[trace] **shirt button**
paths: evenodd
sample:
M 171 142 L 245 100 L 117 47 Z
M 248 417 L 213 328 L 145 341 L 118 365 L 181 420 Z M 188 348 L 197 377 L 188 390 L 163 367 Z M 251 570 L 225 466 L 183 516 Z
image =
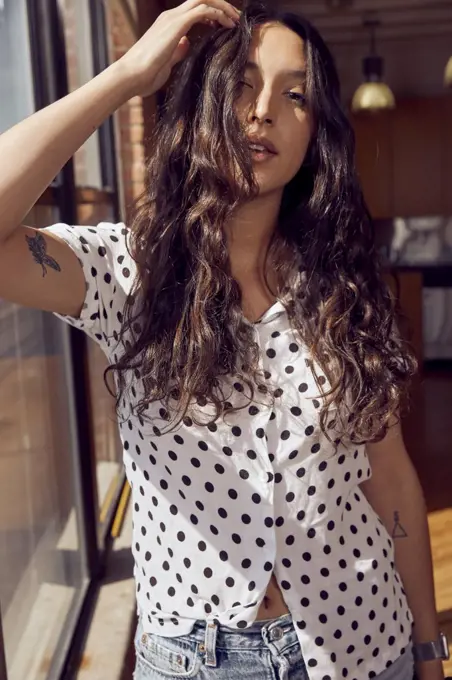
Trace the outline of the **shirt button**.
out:
M 278 627 L 275 627 L 272 631 L 272 639 L 275 640 L 280 640 L 283 636 L 284 633 L 283 632 L 282 628 Z
M 143 633 L 141 637 L 141 641 L 144 645 L 147 641 L 147 636 L 148 638 L 147 634 Z

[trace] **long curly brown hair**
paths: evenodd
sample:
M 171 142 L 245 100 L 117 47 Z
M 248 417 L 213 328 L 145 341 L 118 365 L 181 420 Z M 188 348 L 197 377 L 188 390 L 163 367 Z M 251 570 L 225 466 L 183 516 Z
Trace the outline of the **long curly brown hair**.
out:
M 353 131 L 341 105 L 339 81 L 332 55 L 314 27 L 302 16 L 251 2 L 245 10 L 237 30 L 219 29 L 203 37 L 180 67 L 167 96 L 163 114 L 155 128 L 153 152 L 148 168 L 146 186 L 131 232 L 130 252 L 137 265 L 137 276 L 125 307 L 121 337 L 124 354 L 106 370 L 115 372 L 118 407 L 126 389 L 137 397 L 132 377 L 141 382 L 141 392 L 133 407 L 142 419 L 152 402 L 161 401 L 160 411 L 173 429 L 190 413 L 192 404 L 213 404 L 215 414 L 211 422 L 238 409 L 224 392 L 222 379 L 232 375 L 245 386 L 250 400 L 269 390 L 259 365 L 259 350 L 252 325 L 242 315 L 240 285 L 232 278 L 224 225 L 240 204 L 258 195 L 246 138 L 234 110 L 254 27 L 276 21 L 297 33 L 303 39 L 307 69 L 306 95 L 315 130 L 305 161 L 294 179 L 285 187 L 279 218 L 267 254 L 277 273 L 278 295 L 283 298 L 291 324 L 312 357 L 311 366 L 323 403 L 320 413 L 320 427 L 328 438 L 329 406 L 341 415 L 334 431 L 356 443 L 379 440 L 386 434 L 390 421 L 405 407 L 409 383 L 417 368 L 413 353 L 395 330 L 397 304 L 383 278 L 374 239 L 374 230 L 355 171 Z M 318 366 L 328 380 L 318 379 Z

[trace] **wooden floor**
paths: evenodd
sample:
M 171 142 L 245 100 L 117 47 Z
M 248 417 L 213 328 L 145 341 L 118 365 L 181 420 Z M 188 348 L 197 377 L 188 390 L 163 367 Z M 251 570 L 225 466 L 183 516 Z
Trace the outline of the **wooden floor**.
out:
M 424 492 L 428 509 L 433 557 L 437 608 L 442 629 L 452 643 L 452 369 L 450 373 L 426 371 L 421 379 L 412 408 L 411 414 L 406 420 L 404 431 L 407 447 L 417 470 Z M 134 662 L 134 654 L 131 646 L 125 666 L 122 680 L 131 680 Z M 452 676 L 452 659 L 444 664 L 445 674 Z M 450 650 L 452 655 L 452 644 Z

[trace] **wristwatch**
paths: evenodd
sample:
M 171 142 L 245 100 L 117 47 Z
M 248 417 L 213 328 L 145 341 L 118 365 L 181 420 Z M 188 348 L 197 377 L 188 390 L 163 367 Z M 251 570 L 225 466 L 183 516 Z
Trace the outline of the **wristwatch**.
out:
M 428 661 L 438 659 L 446 660 L 450 658 L 447 638 L 444 633 L 440 633 L 440 636 L 438 640 L 413 644 L 413 656 L 415 661 Z

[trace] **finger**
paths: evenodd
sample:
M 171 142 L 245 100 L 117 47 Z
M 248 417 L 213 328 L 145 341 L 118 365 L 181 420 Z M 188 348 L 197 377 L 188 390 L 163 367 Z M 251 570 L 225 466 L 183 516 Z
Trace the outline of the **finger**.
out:
M 190 48 L 190 42 L 187 36 L 183 36 L 179 42 L 174 52 L 170 61 L 171 68 L 186 57 Z
M 225 11 L 232 19 L 238 18 L 240 19 L 242 12 L 237 8 L 233 5 L 225 0 L 219 0 L 219 6 L 218 8 L 222 9 L 221 5 L 223 5 L 223 11 Z
M 199 22 L 210 27 L 214 29 L 216 29 L 220 26 L 221 28 L 222 24 L 217 20 L 209 19 L 200 19 Z M 228 23 L 227 27 L 232 29 L 232 24 Z M 229 23 L 229 18 L 228 21 Z
M 188 2 L 181 6 L 187 5 L 187 8 L 192 8 L 194 9 L 198 7 L 203 9 L 205 12 L 209 8 L 213 8 L 219 10 L 229 17 L 235 22 L 241 17 L 241 12 L 237 9 L 230 3 L 225 0 L 209 0 L 203 2 L 199 0 L 188 0 Z
M 211 3 L 215 5 L 219 9 L 225 12 L 226 15 L 231 17 L 233 20 L 240 19 L 242 13 L 235 6 L 225 0 L 209 0 L 209 4 Z
M 218 23 L 226 27 L 231 28 L 236 27 L 238 19 L 233 19 L 220 9 L 202 4 L 193 10 L 196 14 L 198 18 L 197 21 L 203 21 L 210 20 Z

